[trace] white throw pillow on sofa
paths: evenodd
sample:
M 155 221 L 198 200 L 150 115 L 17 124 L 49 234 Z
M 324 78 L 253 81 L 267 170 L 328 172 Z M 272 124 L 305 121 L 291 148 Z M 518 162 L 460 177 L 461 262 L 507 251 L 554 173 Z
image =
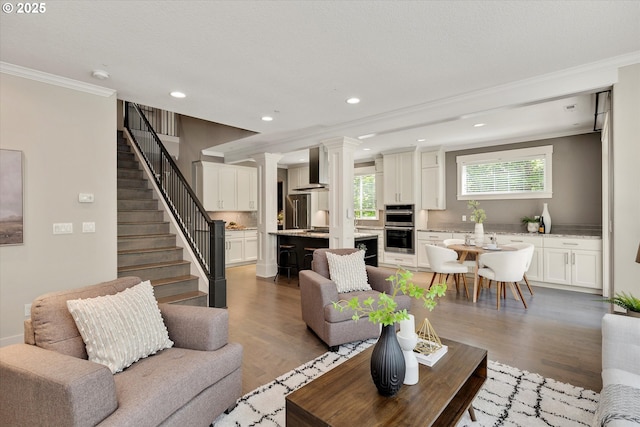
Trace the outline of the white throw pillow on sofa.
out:
M 173 343 L 170 339 L 155 298 L 152 286 L 148 280 L 116 294 L 84 299 L 71 300 L 67 301 L 67 306 L 85 343 L 89 360 L 107 366 L 114 374 L 121 371 L 140 359 L 156 353 L 160 350 L 172 347 Z
M 338 293 L 344 293 L 354 291 L 363 291 L 372 289 L 368 282 L 364 258 L 365 252 L 361 250 L 351 254 L 345 255 L 340 255 L 329 252 L 326 252 L 330 275 L 330 279 L 336 284 Z

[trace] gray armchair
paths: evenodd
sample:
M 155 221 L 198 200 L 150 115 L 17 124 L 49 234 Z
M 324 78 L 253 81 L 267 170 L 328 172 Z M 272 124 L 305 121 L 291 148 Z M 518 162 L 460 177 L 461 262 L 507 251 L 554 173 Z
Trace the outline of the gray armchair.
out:
M 66 305 L 67 300 L 115 294 L 139 283 L 138 277 L 127 277 L 82 288 L 46 294 L 34 300 L 30 319 L 25 322 L 25 343 L 0 348 L 0 425 L 101 426 L 146 426 L 171 425 L 208 426 L 224 411 L 234 406 L 242 391 L 242 348 L 239 344 L 228 342 L 228 312 L 222 309 L 160 304 L 159 308 L 174 346 L 139 361 L 123 371 L 114 375 L 107 366 L 89 361 L 82 338 Z
M 341 299 L 348 300 L 355 296 L 363 300 L 370 296 L 377 300 L 379 293 L 384 292 L 391 295 L 392 289 L 391 283 L 385 279 L 394 273 L 394 270 L 370 266 L 366 266 L 368 281 L 373 290 L 369 291 L 356 291 L 342 294 L 338 293 L 336 285 L 330 278 L 329 269 L 326 252 L 330 252 L 341 255 L 351 254 L 358 249 L 319 249 L 314 252 L 311 270 L 304 270 L 299 273 L 302 318 L 310 329 L 333 350 L 337 350 L 338 346 L 345 343 L 377 337 L 379 333 L 379 326 L 364 319 L 355 322 L 352 318 L 353 310 L 340 311 L 334 308 L 332 303 Z M 396 296 L 399 310 L 410 308 L 410 297 L 404 295 Z

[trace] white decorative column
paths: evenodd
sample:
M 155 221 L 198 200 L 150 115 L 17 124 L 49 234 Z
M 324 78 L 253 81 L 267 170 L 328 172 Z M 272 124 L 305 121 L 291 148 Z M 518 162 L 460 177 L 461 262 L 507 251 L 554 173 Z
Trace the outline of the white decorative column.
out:
M 355 231 L 353 182 L 354 178 L 354 154 L 356 147 L 360 145 L 361 141 L 346 137 L 342 137 L 321 141 L 328 151 L 329 176 L 329 248 L 355 248 L 354 235 Z
M 257 164 L 257 168 L 258 184 L 257 182 L 258 196 L 257 227 L 258 249 L 256 269 L 256 276 L 261 277 L 270 277 L 275 276 L 277 270 L 276 251 L 277 237 L 271 233 L 277 231 L 277 172 L 278 162 L 282 156 L 281 154 L 264 153 L 253 156 Z

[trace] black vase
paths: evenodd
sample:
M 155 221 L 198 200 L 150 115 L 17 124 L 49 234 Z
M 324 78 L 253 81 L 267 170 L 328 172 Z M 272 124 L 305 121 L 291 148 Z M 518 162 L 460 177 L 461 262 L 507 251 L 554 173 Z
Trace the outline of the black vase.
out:
M 395 325 L 383 326 L 381 335 L 373 350 L 371 358 L 371 373 L 373 381 L 381 395 L 386 396 L 394 396 L 399 390 L 403 383 L 405 375 L 405 362 L 403 353 L 396 336 Z

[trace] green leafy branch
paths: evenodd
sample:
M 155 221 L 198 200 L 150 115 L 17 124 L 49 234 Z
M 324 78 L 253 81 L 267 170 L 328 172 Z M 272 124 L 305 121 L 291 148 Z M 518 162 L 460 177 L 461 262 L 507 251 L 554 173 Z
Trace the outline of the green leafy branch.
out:
M 476 222 L 477 223 L 483 223 L 486 219 L 486 214 L 484 209 L 480 208 L 479 207 L 479 202 L 475 200 L 469 200 L 467 204 L 467 208 L 472 210 L 472 220 Z
M 362 301 L 357 297 L 347 300 L 341 300 L 333 303 L 334 308 L 342 312 L 347 309 L 355 311 L 351 319 L 357 321 L 362 317 L 367 316 L 370 322 L 377 323 L 387 326 L 392 325 L 400 321 L 409 319 L 408 313 L 406 309 L 397 311 L 397 303 L 395 299 L 399 292 L 422 302 L 424 307 L 433 310 L 437 304 L 436 298 L 444 296 L 447 288 L 446 283 L 434 284 L 429 290 L 416 285 L 412 281 L 413 273 L 405 269 L 399 269 L 395 274 L 385 279 L 391 282 L 393 291 L 391 295 L 384 293 L 380 293 L 377 302 L 372 296 Z

